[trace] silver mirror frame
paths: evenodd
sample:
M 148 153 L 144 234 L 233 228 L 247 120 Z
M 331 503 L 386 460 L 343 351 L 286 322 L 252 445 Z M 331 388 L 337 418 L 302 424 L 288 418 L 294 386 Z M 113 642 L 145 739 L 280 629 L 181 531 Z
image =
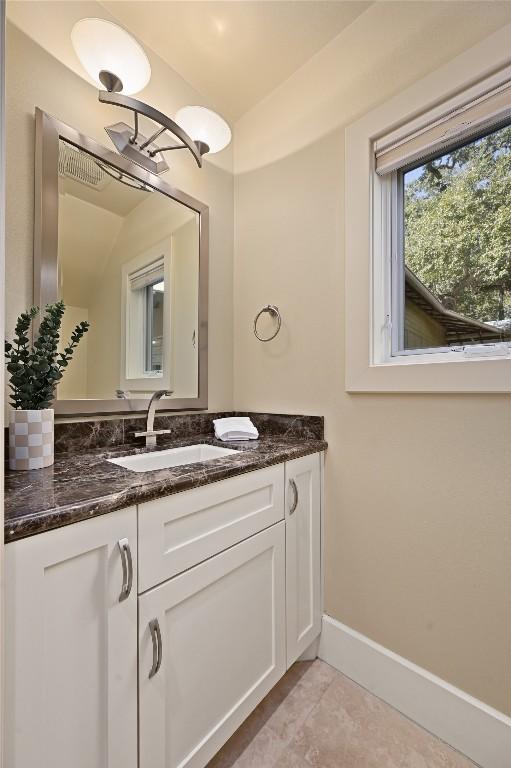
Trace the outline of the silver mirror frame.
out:
M 60 139 L 86 151 L 98 159 L 108 163 L 118 170 L 127 173 L 161 193 L 199 213 L 199 275 L 198 328 L 198 397 L 178 399 L 166 398 L 158 402 L 157 409 L 163 411 L 205 410 L 208 406 L 208 292 L 209 270 L 209 207 L 107 148 L 36 107 L 35 114 L 36 133 L 35 162 L 34 260 L 34 302 L 41 307 L 58 300 L 58 160 Z M 111 414 L 136 415 L 147 410 L 150 398 L 113 399 L 109 400 L 96 399 L 54 400 L 53 407 L 57 416 L 99 416 Z

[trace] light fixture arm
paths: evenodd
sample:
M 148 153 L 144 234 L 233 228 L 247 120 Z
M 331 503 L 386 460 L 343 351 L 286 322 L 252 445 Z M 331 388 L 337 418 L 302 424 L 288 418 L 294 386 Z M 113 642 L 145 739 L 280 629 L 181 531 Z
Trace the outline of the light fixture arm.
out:
M 186 148 L 186 145 L 182 144 L 177 144 L 161 147 L 157 147 L 149 151 L 150 157 L 154 157 L 159 153 L 174 150 Z
M 135 113 L 135 129 L 133 145 L 138 135 L 138 115 L 143 115 L 161 126 L 161 130 L 157 131 L 150 140 L 151 141 L 166 130 L 178 138 L 183 144 L 178 148 L 187 148 L 194 157 L 199 167 L 202 167 L 202 143 L 193 141 L 188 134 L 174 121 L 158 110 L 132 97 L 119 93 L 99 90 L 99 101 L 108 104 L 125 108 Z
M 160 137 L 167 129 L 163 126 L 156 131 L 146 140 L 140 145 L 140 151 L 144 151 L 146 149 L 152 144 L 154 143 L 156 139 Z
M 134 112 L 134 133 L 130 138 L 130 140 L 129 140 L 131 144 L 135 144 L 137 140 L 139 131 L 139 123 L 138 112 Z

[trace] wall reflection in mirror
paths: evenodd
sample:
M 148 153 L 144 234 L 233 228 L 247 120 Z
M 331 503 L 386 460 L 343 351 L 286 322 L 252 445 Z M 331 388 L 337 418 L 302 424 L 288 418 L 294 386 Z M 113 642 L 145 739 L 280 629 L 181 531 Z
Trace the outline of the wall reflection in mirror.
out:
M 198 390 L 199 214 L 178 202 L 61 139 L 59 144 L 58 291 L 67 308 L 62 337 L 66 338 L 79 320 L 88 320 L 91 326 L 58 390 L 58 399 L 145 397 L 156 390 L 170 390 L 173 398 L 194 398 Z

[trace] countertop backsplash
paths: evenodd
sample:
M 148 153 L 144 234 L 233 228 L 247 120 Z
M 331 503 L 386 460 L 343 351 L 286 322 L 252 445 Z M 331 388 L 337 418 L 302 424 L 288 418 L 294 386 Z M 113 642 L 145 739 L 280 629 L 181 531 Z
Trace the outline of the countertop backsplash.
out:
M 249 416 L 262 436 L 276 436 L 322 440 L 324 436 L 324 417 L 318 416 L 233 412 L 173 414 L 157 415 L 155 419 L 155 429 L 171 429 L 171 439 L 184 439 L 197 435 L 214 435 L 213 419 L 235 416 Z M 119 448 L 126 445 L 143 446 L 143 440 L 134 437 L 134 432 L 145 430 L 145 417 L 134 417 L 67 422 L 55 421 L 55 454 L 82 453 L 97 449 Z M 6 447 L 8 446 L 8 429 L 5 433 Z

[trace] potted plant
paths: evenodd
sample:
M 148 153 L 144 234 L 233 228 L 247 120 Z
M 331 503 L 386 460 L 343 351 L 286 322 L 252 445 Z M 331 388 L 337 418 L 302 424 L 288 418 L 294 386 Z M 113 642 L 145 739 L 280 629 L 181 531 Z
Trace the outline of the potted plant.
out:
M 55 396 L 55 389 L 71 359 L 75 349 L 83 336 L 89 330 L 89 322 L 83 321 L 76 326 L 64 351 L 58 351 L 61 323 L 66 308 L 62 300 L 53 304 L 47 305 L 34 343 L 30 343 L 29 335 L 32 322 L 39 312 L 39 307 L 33 307 L 20 315 L 16 323 L 13 342 L 5 341 L 5 354 L 13 409 L 10 413 L 9 424 L 9 468 L 13 470 L 37 469 L 52 465 L 54 460 L 54 440 L 53 436 L 54 412 L 50 406 Z

